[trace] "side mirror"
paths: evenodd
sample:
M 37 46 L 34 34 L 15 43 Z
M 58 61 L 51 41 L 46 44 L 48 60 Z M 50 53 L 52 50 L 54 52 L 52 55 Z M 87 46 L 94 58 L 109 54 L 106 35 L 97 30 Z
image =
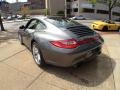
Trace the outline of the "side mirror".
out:
M 23 25 L 18 28 L 20 29 L 25 29 L 25 26 Z

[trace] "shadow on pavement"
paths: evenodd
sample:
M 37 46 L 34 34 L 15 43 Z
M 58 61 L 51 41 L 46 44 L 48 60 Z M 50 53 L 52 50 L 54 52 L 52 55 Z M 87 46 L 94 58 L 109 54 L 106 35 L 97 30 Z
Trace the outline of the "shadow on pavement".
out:
M 78 66 L 80 67 L 75 68 L 71 67 L 67 68 L 54 67 L 54 66 L 49 65 L 45 68 L 43 69 L 47 72 L 51 74 L 53 74 L 57 77 L 71 82 L 79 85 L 83 85 L 89 87 L 94 87 L 101 84 L 102 83 L 112 74 L 116 64 L 113 59 L 110 58 L 110 57 L 103 54 L 101 54 L 97 59 L 90 62 L 84 63 L 82 63 Z
M 12 32 L 6 31 L 4 32 L 0 32 L 0 43 L 5 42 L 11 39 L 18 39 L 18 35 L 17 32 Z
M 107 31 L 100 30 L 102 31 L 96 30 L 98 33 L 103 34 L 120 34 L 120 31 L 116 30 L 112 30 L 110 31 L 111 30 Z

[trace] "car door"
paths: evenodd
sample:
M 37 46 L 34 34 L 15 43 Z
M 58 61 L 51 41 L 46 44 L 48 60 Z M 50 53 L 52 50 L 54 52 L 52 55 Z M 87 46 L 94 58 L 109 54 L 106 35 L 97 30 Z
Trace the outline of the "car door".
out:
M 118 29 L 116 24 L 114 23 L 109 23 L 108 26 L 109 30 L 117 30 Z
M 24 43 L 27 47 L 29 47 L 31 43 L 31 39 L 33 38 L 33 34 L 35 31 L 37 24 L 37 20 L 35 19 L 31 19 L 26 26 L 26 28 L 25 28 L 23 37 Z

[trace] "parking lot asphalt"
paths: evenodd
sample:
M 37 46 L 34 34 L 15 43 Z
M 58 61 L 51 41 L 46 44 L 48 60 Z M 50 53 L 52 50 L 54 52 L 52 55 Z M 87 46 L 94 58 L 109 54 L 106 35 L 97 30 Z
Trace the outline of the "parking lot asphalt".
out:
M 36 65 L 33 59 L 31 52 L 24 46 L 20 45 L 18 39 L 13 38 L 7 39 L 7 40 L 3 42 L 2 40 L 0 43 L 0 90 L 120 90 L 120 85 L 119 87 L 120 79 L 120 69 L 119 71 L 120 65 L 120 34 L 118 33 L 108 34 L 104 34 L 100 32 L 105 41 L 104 46 L 103 44 L 102 54 L 98 56 L 98 58 L 97 59 L 87 63 L 81 63 L 78 68 L 68 67 L 70 68 L 65 68 L 57 67 L 49 65 L 44 68 L 41 68 Z

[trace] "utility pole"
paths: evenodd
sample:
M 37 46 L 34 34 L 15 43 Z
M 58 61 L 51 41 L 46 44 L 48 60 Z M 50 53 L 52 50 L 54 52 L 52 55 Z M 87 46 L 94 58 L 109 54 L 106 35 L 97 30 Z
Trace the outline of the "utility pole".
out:
M 65 10 L 64 14 L 65 12 L 65 17 L 67 17 L 67 0 L 65 0 L 65 9 L 64 12 Z
M 51 7 L 51 3 L 50 0 L 48 0 L 49 10 L 49 14 L 52 15 Z
M 80 15 L 80 0 L 78 0 L 78 15 Z

